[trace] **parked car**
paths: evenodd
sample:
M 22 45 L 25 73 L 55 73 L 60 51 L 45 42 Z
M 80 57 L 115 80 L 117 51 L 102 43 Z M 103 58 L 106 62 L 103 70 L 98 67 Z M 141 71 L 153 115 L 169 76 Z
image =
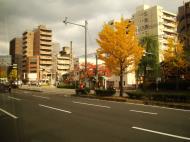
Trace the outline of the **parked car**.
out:
M 7 83 L 0 83 L 0 92 L 9 92 L 10 94 L 11 90 L 11 85 Z

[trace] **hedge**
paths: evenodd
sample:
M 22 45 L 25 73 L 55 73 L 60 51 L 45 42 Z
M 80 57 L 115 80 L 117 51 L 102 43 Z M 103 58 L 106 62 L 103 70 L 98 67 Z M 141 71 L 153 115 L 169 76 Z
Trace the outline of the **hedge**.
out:
M 114 89 L 100 90 L 102 89 L 96 89 L 95 92 L 96 95 L 99 96 L 113 96 L 116 92 L 116 90 Z
M 147 99 L 157 101 L 172 102 L 190 102 L 190 92 L 180 92 L 182 93 L 178 92 L 149 92 L 135 91 L 131 91 L 129 92 L 129 91 L 125 93 L 127 93 L 129 98 L 132 99 Z
M 61 88 L 70 89 L 75 89 L 75 86 L 71 85 L 58 85 L 57 88 Z

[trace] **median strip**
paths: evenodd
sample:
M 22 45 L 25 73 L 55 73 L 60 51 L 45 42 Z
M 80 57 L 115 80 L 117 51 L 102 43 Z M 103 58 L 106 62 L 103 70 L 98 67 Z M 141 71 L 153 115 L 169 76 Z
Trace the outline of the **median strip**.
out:
M 148 112 L 135 110 L 131 110 L 129 111 L 140 113 L 150 114 L 153 115 L 157 115 L 157 113 Z
M 21 100 L 20 98 L 17 98 L 9 96 L 8 98 L 11 99 L 18 101 L 22 101 Z
M 34 97 L 36 97 L 44 99 L 48 99 L 49 100 L 51 98 L 47 97 L 35 95 L 31 95 Z
M 126 102 L 126 104 L 133 105 L 142 106 L 156 108 L 164 109 L 173 110 L 186 112 L 190 112 L 190 110 L 180 109 L 167 107 L 161 106 L 152 105 L 148 105 L 136 103 L 132 103 Z
M 108 108 L 112 108 L 108 106 L 99 105 L 86 103 L 73 101 L 73 103 L 75 103 L 79 104 L 92 106 L 99 107 Z
M 190 138 L 176 135 L 165 133 L 157 131 L 146 129 L 138 127 L 133 127 L 131 128 L 135 129 L 148 132 L 157 134 L 167 136 L 176 138 L 186 140 L 190 140 Z
M 68 114 L 72 113 L 72 112 L 65 110 L 53 107 L 45 105 L 39 104 L 40 107 L 43 107 L 51 109 L 58 111 L 65 112 L 66 113 L 70 113 Z
M 15 119 L 19 118 L 18 117 L 8 112 L 7 111 L 0 108 L 0 111 Z

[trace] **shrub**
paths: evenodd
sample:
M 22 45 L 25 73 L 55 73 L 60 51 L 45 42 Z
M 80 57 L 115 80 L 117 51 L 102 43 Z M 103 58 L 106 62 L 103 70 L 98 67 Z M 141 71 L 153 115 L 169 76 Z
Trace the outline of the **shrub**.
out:
M 81 89 L 82 88 L 77 88 L 75 91 L 77 96 L 78 95 L 84 95 L 89 94 L 90 90 L 90 88 L 86 88 L 88 87 Z
M 130 92 L 126 92 L 129 98 L 132 99 L 141 99 L 146 95 L 142 92 L 138 91 L 134 91 Z
M 62 85 L 58 85 L 57 88 L 61 88 L 70 89 L 75 89 L 75 86 L 74 85 L 70 85 L 60 84 Z
M 190 99 L 190 95 L 188 94 L 183 93 L 185 94 L 181 93 L 183 94 L 178 93 L 168 94 L 170 93 L 165 94 L 167 93 L 163 93 L 161 94 L 156 94 L 152 95 L 152 99 L 156 101 L 160 101 L 171 102 L 188 102 Z
M 116 92 L 116 90 L 114 89 L 100 90 L 102 89 L 96 89 L 95 92 L 97 96 L 113 96 Z

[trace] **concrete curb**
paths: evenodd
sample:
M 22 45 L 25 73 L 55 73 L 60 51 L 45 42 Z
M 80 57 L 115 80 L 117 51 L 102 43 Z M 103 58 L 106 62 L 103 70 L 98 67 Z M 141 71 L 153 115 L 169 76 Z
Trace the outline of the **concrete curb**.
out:
M 75 97 L 80 97 L 94 99 L 105 100 L 109 101 L 124 102 L 132 103 L 136 104 L 149 105 L 158 106 L 172 108 L 176 108 L 181 109 L 190 110 L 190 105 L 188 104 L 171 103 L 169 101 L 168 103 L 164 102 L 149 101 L 147 100 L 136 100 L 125 98 L 119 98 L 103 97 L 96 96 L 84 95 L 78 95 L 74 94 L 76 95 L 71 95 Z
M 40 90 L 28 89 L 22 88 L 18 88 L 16 89 L 29 91 L 38 92 L 44 92 Z

